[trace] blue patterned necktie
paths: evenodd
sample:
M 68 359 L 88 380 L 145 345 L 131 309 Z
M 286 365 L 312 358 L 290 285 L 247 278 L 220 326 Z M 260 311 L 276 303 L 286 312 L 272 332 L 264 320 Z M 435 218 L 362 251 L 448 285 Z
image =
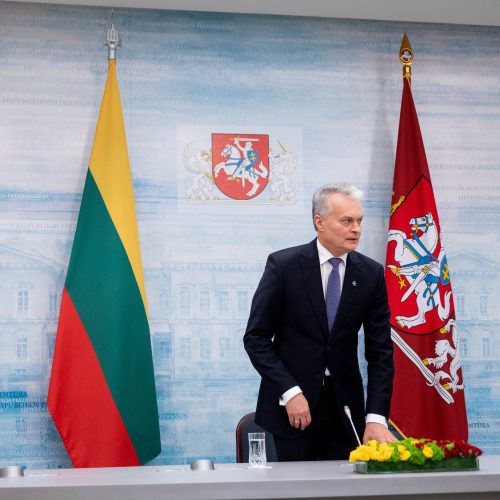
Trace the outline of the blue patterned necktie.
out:
M 332 269 L 329 276 L 327 284 L 326 295 L 325 297 L 329 331 L 331 331 L 334 323 L 340 299 L 341 292 L 340 287 L 340 277 L 338 269 L 340 263 L 342 259 L 334 257 L 328 260 L 332 264 Z

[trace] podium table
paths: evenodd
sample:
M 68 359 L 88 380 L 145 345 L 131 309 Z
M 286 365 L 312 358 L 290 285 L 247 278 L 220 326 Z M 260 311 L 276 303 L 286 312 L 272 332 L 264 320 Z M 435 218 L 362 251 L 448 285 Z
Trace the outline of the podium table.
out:
M 431 498 L 476 499 L 500 499 L 500 456 L 482 456 L 480 460 L 480 470 L 463 472 L 432 472 L 365 475 L 354 473 L 352 464 L 341 461 L 272 463 L 268 469 L 250 469 L 247 464 L 215 464 L 215 471 L 192 471 L 188 465 L 131 467 L 88 469 L 26 470 L 24 477 L 0 478 L 0 500 L 161 500 L 178 500 L 323 499 L 374 499 L 378 497 L 393 499 L 415 499 L 430 494 Z

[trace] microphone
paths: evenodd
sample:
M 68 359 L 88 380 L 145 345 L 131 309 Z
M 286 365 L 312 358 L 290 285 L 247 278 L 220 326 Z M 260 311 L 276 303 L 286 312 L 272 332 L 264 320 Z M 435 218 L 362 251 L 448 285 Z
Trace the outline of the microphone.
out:
M 345 405 L 344 407 L 344 411 L 351 424 L 352 427 L 356 438 L 359 445 L 361 445 L 361 441 L 360 440 L 357 432 L 355 427 L 351 416 L 351 412 L 349 406 Z

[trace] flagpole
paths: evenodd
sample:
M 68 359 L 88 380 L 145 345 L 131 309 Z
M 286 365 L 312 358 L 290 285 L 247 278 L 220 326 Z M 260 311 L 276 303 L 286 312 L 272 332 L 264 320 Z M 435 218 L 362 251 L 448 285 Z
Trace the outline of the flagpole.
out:
M 407 79 L 409 84 L 411 85 L 411 78 L 412 74 L 411 71 L 411 67 L 413 60 L 413 52 L 407 35 L 405 31 L 402 41 L 400 49 L 400 60 L 403 66 L 403 78 Z
M 116 73 L 116 48 L 122 44 L 112 11 L 101 40 L 108 49 L 108 72 L 95 133 L 72 249 L 62 296 L 47 402 L 48 408 L 74 467 L 119 467 L 143 465 L 161 453 L 161 443 L 150 331 L 147 313 L 144 279 L 124 121 Z

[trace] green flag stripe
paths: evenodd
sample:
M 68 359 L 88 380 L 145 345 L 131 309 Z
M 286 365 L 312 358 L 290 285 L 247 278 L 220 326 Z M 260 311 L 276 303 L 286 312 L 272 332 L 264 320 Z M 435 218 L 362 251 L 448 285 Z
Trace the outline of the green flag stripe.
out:
M 65 285 L 91 341 L 111 392 L 141 463 L 145 463 L 159 453 L 159 427 L 152 361 L 149 329 L 142 299 L 127 255 L 92 175 L 89 169 L 87 176 L 73 248 Z

